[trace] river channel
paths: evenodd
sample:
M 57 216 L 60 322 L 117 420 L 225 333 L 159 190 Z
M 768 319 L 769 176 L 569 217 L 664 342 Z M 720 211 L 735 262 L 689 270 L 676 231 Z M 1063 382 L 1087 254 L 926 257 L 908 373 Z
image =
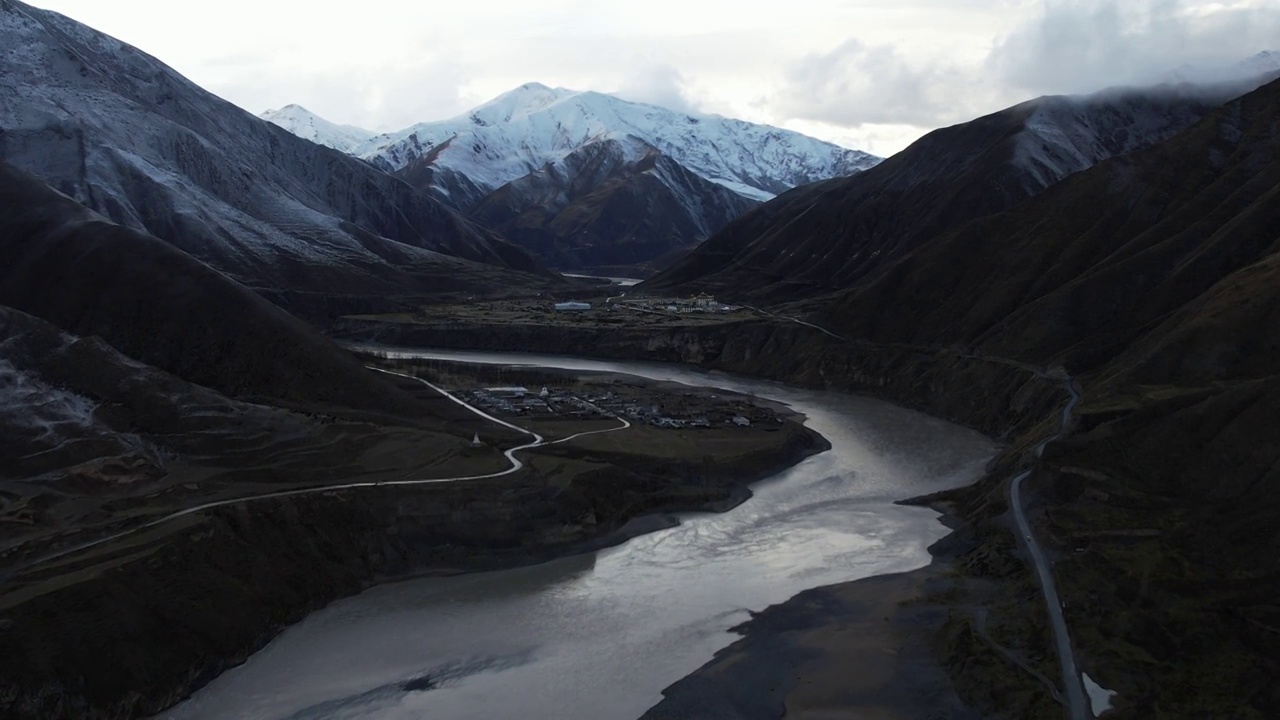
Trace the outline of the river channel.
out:
M 892 501 L 973 482 L 995 450 L 993 442 L 976 432 L 877 400 L 798 388 L 677 366 L 513 354 L 402 350 L 408 356 L 613 372 L 747 393 L 785 403 L 807 416 L 807 424 L 830 440 L 832 449 L 753 486 L 754 497 L 726 514 L 684 513 L 679 525 L 640 536 L 610 549 L 519 569 L 383 585 L 335 603 L 285 631 L 261 651 L 161 717 L 170 720 L 349 720 L 636 718 L 661 699 L 661 690 L 701 666 L 738 637 L 729 630 L 757 611 L 809 588 L 921 567 L 930 561 L 925 548 L 947 532 L 932 510 L 895 506 Z

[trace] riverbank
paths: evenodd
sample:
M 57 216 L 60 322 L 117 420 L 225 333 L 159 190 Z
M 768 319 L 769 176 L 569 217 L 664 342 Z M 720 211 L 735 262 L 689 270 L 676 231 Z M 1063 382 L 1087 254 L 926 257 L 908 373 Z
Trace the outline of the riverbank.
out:
M 717 654 L 714 660 L 664 691 L 664 700 L 644 715 L 645 720 L 674 720 L 684 718 L 771 720 L 781 717 L 874 720 L 903 720 L 924 717 L 981 718 L 956 696 L 945 673 L 934 659 L 930 640 L 946 620 L 946 606 L 921 602 L 943 572 L 936 566 L 907 573 L 887 575 L 805 591 L 787 602 L 766 609 L 735 630 L 745 637 Z
M 719 652 L 713 660 L 663 691 L 664 700 L 644 715 L 644 720 L 675 720 L 694 717 L 721 720 L 772 720 L 779 717 L 833 720 L 913 720 L 924 717 L 975 720 L 991 717 L 991 708 L 1019 708 L 1005 717 L 1053 717 L 1060 712 L 1053 701 L 1052 683 L 1035 667 L 1001 642 L 1027 630 L 1013 627 L 1017 602 L 1035 602 L 1023 590 L 1017 599 L 1002 596 L 1006 585 L 963 568 L 982 543 L 971 527 L 955 515 L 954 500 L 966 494 L 961 490 L 903 502 L 933 508 L 952 532 L 929 548 L 930 565 L 910 572 L 878 576 L 812 589 L 760 612 L 734 630 L 743 638 Z M 1008 573 L 1018 572 L 995 557 L 987 557 Z
M 648 428 L 621 444 L 607 444 L 603 433 L 529 451 L 527 468 L 506 477 L 406 487 L 390 485 L 323 491 L 221 506 L 50 561 L 24 566 L 6 578 L 0 598 L 0 636 L 7 650 L 0 659 L 0 710 L 13 719 L 145 717 L 175 703 L 267 643 L 280 630 L 327 603 L 391 578 L 503 568 L 588 551 L 669 525 L 668 513 L 689 510 L 724 510 L 750 497 L 747 486 L 828 447 L 823 439 L 789 415 L 769 428 L 724 430 L 734 435 L 695 459 L 672 453 Z M 351 423 L 329 417 L 312 445 L 304 434 L 240 445 L 239 470 L 220 473 L 219 482 L 180 490 L 191 493 L 216 489 L 221 497 L 303 486 L 322 478 L 335 485 L 449 476 L 450 468 L 412 441 L 413 427 Z M 465 471 L 482 474 L 498 471 L 490 443 L 519 444 L 518 435 L 465 413 L 453 416 L 454 432 L 467 437 L 484 428 L 486 448 L 458 443 L 459 457 L 473 457 Z M 352 444 L 357 427 L 369 438 L 396 435 L 395 441 Z M 133 514 L 156 516 L 143 495 L 129 507 Z M 396 381 L 415 393 L 425 392 L 422 384 L 404 377 Z M 566 436 L 583 431 L 577 422 L 560 430 Z M 162 494 L 150 502 L 174 503 L 175 497 Z

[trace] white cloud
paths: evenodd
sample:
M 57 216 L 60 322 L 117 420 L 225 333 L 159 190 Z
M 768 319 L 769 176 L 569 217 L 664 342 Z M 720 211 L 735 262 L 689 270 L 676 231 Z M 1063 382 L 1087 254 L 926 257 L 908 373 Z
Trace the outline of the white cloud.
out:
M 946 62 L 907 56 L 891 45 L 869 46 L 857 40 L 849 40 L 828 52 L 811 55 L 791 65 L 781 90 L 765 100 L 767 104 L 790 119 L 808 120 L 852 128 L 870 124 L 903 124 L 924 127 L 971 118 L 980 94 L 986 94 L 979 78 Z
M 927 130 L 998 109 L 1041 93 L 1084 91 L 1193 63 L 1235 59 L 1275 46 L 1280 35 L 1280 0 L 787 0 L 652 0 L 646 3 L 600 3 L 593 0 L 490 0 L 477 4 L 368 0 L 342 6 L 286 0 L 223 0 L 218 3 L 176 3 L 166 0 L 34 0 L 40 6 L 60 11 L 149 51 L 200 84 L 253 112 L 297 102 L 333 121 L 384 130 L 452 116 L 524 82 L 616 93 L 628 98 L 807 130 L 825 138 L 886 155 Z
M 614 94 L 626 100 L 656 105 L 680 112 L 689 113 L 697 111 L 688 95 L 686 80 L 680 72 L 670 65 L 654 64 L 640 69 L 625 80 L 623 84 Z
M 1040 14 L 996 45 L 985 67 L 1004 85 L 1033 94 L 1086 92 L 1110 85 L 1151 83 L 1162 79 L 1181 66 L 1207 68 L 1234 64 L 1254 53 L 1280 45 L 1280 2 L 1198 2 L 1191 0 L 1051 0 L 1045 3 Z

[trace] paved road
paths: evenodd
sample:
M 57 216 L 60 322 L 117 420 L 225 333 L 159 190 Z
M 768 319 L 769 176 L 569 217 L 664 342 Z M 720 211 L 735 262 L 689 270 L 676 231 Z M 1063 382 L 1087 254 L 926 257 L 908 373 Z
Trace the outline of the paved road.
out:
M 743 305 L 744 308 L 774 318 L 788 321 L 814 329 L 843 342 L 850 342 L 848 338 L 844 337 L 818 325 L 790 316 L 780 315 L 755 307 L 747 305 Z
M 1033 562 L 1049 616 L 1060 666 L 1068 716 L 1073 720 L 1085 720 L 1093 716 L 1086 701 L 1080 672 L 1076 662 L 1060 600 L 1051 570 L 1051 565 L 1042 548 L 1036 540 L 1026 516 L 1021 490 L 1023 481 L 1031 474 L 1030 469 L 1015 477 L 1009 484 L 1009 502 L 1018 530 L 1019 542 L 1027 551 Z M 1048 443 L 1062 437 L 1067 431 L 1072 413 L 1081 398 L 1071 379 L 1061 381 L 1071 398 L 1063 410 L 1060 428 L 1054 436 L 1039 445 L 1036 449 L 1037 457 L 1041 456 Z M 1047 373 L 1036 371 L 1043 376 L 1048 377 Z
M 318 486 L 244 496 L 209 502 L 174 512 L 120 532 L 70 547 L 27 561 L 0 574 L 0 585 L 32 567 L 139 533 L 176 520 L 209 510 L 263 500 L 303 496 L 345 490 L 379 487 L 428 485 L 497 478 L 516 473 L 524 467 L 524 462 L 516 457 L 516 453 L 539 447 L 563 443 L 585 436 L 629 429 L 632 423 L 621 417 L 614 417 L 622 424 L 617 427 L 579 433 L 549 443 L 540 435 L 489 414 L 436 385 L 415 376 L 374 368 L 370 368 L 384 373 L 412 379 L 425 384 L 448 399 L 489 421 L 532 437 L 532 441 L 507 450 L 503 453 L 510 465 L 506 470 L 478 475 L 424 479 L 350 483 Z

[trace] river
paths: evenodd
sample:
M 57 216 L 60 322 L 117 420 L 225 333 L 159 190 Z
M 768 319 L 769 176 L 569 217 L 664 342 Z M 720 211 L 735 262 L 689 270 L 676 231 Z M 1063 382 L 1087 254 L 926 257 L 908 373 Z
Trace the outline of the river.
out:
M 895 506 L 891 501 L 973 482 L 996 449 L 992 441 L 974 432 L 885 402 L 673 366 L 511 354 L 410 351 L 413 356 L 627 373 L 654 379 L 717 387 L 784 402 L 808 416 L 808 425 L 829 439 L 833 448 L 753 487 L 754 498 L 724 514 L 688 513 L 678 526 L 642 535 L 614 548 L 519 569 L 387 584 L 333 604 L 285 631 L 241 666 L 227 672 L 161 718 L 168 720 L 241 719 L 275 720 L 565 718 L 636 718 L 661 699 L 661 690 L 702 665 L 737 637 L 730 628 L 748 619 L 750 611 L 779 603 L 808 588 L 921 567 L 930 561 L 925 548 L 946 533 L 932 510 Z
M 608 281 L 609 284 L 624 287 L 632 287 L 643 281 L 641 279 L 583 274 L 566 273 L 562 273 L 565 277 Z

